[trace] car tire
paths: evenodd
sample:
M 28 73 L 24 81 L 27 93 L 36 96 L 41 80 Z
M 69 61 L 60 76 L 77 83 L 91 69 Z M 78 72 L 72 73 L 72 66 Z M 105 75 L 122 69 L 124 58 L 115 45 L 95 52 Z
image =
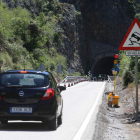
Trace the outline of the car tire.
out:
M 61 125 L 62 123 L 63 114 L 61 110 L 61 113 L 59 117 L 57 119 L 58 125 Z
M 61 125 L 62 124 L 63 116 L 63 101 L 62 99 L 62 103 L 61 114 L 60 115 L 57 119 L 58 123 L 58 125 Z
M 58 125 L 57 118 L 55 115 L 54 119 L 48 122 L 48 126 L 50 130 L 56 130 L 57 128 L 57 123 Z
M 0 120 L 1 124 L 7 124 L 8 122 L 8 120 L 2 120 L 1 122 Z

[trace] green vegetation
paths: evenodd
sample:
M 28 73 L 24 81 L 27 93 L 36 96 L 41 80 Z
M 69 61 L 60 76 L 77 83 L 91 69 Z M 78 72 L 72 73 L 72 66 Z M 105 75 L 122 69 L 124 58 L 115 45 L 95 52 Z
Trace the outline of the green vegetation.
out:
M 120 63 L 120 69 L 119 76 L 122 76 L 123 80 L 123 84 L 126 86 L 130 84 L 131 83 L 136 82 L 134 81 L 135 77 L 135 57 L 129 56 L 127 56 L 125 55 L 125 51 L 120 51 L 119 55 Z M 140 85 L 140 59 L 138 59 L 138 82 Z
M 123 80 L 123 84 L 126 86 L 130 84 L 130 83 L 134 83 L 135 81 L 134 82 L 135 76 L 135 57 L 127 56 L 125 55 L 125 51 L 121 51 L 119 52 L 120 66 L 120 70 L 119 75 L 122 76 Z M 130 15 L 133 20 L 135 16 L 140 22 L 140 12 L 139 7 L 140 9 L 140 4 L 136 2 L 138 1 L 135 0 L 129 0 L 127 1 L 131 4 L 127 6 L 130 6 L 129 11 L 127 11 L 129 15 L 130 13 Z M 140 85 L 140 59 L 138 59 L 138 82 Z
M 57 9 L 59 5 L 57 0 L 47 0 L 49 1 L 41 0 L 36 0 L 35 3 L 38 8 L 40 12 L 40 16 L 31 15 L 31 13 L 25 9 L 19 7 L 12 9 L 8 9 L 8 7 L 0 0 L 0 60 L 1 68 L 2 70 L 15 69 L 23 69 L 24 67 L 28 69 L 37 69 L 41 62 L 43 63 L 46 69 L 47 70 L 53 72 L 57 77 L 56 68 L 57 70 L 57 65 L 62 65 L 63 67 L 63 71 L 60 75 L 61 78 L 66 77 L 64 76 L 68 75 L 67 70 L 68 69 L 66 57 L 65 57 L 61 54 L 58 53 L 59 47 L 62 41 L 61 38 L 61 33 L 63 33 L 63 30 L 59 27 L 58 22 L 59 18 L 56 13 Z
M 81 11 L 76 11 L 75 14 L 75 16 L 81 15 Z
M 53 15 L 53 13 L 55 13 L 58 7 L 58 0 L 46 0 L 48 1 L 44 0 L 36 0 L 35 2 L 37 7 L 41 13 L 42 12 L 46 14 L 44 15 Z
M 120 64 L 119 69 L 120 67 L 119 75 L 122 76 L 123 80 L 123 85 L 126 86 L 131 83 L 133 82 L 135 75 L 134 76 L 135 72 L 135 64 L 134 57 L 127 56 L 125 55 L 125 51 L 120 51 L 119 56 L 120 62 L 119 66 Z
M 140 21 L 140 13 L 138 13 L 134 16 Z
M 140 12 L 139 8 L 140 10 L 140 3 L 136 0 L 128 0 L 129 4 L 130 2 L 131 4 L 132 5 L 135 12 L 136 13 Z

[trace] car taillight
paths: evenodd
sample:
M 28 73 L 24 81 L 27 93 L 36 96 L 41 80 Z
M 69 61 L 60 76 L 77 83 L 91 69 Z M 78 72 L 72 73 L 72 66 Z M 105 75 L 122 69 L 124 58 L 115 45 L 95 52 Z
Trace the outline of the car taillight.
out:
M 50 99 L 54 96 L 54 90 L 51 88 L 47 89 L 47 90 L 41 100 L 45 100 Z
M 2 99 L 1 95 L 0 97 L 0 101 Z

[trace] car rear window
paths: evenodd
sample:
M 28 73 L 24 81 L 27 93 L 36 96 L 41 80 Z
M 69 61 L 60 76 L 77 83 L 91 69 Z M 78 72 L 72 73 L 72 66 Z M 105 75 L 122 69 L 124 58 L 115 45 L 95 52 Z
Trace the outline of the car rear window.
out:
M 49 81 L 47 76 L 39 74 L 19 73 L 11 73 L 7 74 L 4 74 L 0 76 L 0 85 L 2 86 L 6 86 L 19 85 L 27 87 L 44 87 L 49 85 Z

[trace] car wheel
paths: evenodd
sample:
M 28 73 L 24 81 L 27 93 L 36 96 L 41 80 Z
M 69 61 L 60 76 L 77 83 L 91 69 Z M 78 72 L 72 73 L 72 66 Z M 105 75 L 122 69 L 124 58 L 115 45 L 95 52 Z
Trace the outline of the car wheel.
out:
M 58 124 L 59 125 L 63 124 L 62 123 L 63 113 L 61 112 L 60 116 L 57 118 Z
M 1 124 L 5 124 L 8 123 L 8 120 L 2 120 L 1 122 L 0 120 Z
M 50 130 L 56 130 L 57 128 L 57 124 L 58 124 L 56 115 L 53 120 L 49 121 L 48 124 Z

